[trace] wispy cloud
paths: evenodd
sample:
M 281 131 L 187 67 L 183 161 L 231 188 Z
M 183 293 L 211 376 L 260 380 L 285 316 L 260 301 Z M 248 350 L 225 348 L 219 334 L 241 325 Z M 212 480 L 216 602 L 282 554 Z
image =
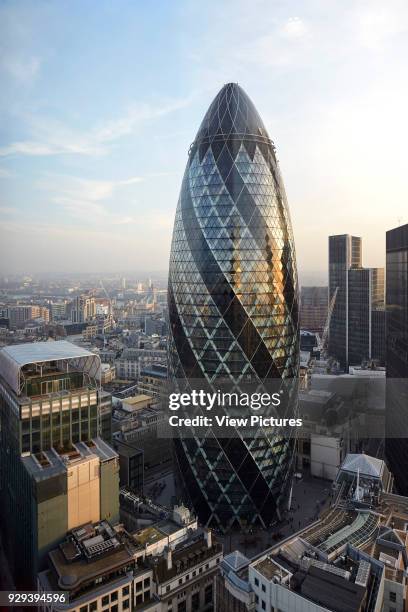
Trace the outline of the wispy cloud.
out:
M 86 220 L 93 218 L 97 223 L 119 225 L 134 223 L 135 219 L 131 215 L 121 214 L 116 210 L 112 211 L 108 205 L 117 190 L 143 182 L 143 177 L 135 176 L 119 180 L 92 180 L 62 175 L 54 175 L 37 182 L 37 187 L 50 195 L 50 201 L 54 204 L 61 206 L 74 217 Z
M 63 123 L 46 117 L 37 116 L 25 118 L 26 125 L 32 137 L 28 139 L 15 141 L 0 148 L 0 156 L 22 155 L 33 156 L 48 156 L 65 154 L 94 155 L 102 155 L 108 151 L 110 143 L 132 133 L 143 124 L 158 118 L 163 117 L 187 106 L 192 102 L 194 95 L 190 95 L 158 106 L 146 104 L 132 106 L 120 117 L 113 120 L 108 120 L 103 124 L 84 133 L 78 129 L 69 127 Z

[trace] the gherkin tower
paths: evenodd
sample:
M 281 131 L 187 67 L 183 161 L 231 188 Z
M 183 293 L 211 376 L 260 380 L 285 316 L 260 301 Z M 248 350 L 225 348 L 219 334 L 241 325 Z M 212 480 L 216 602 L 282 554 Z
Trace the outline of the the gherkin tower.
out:
M 288 206 L 273 144 L 253 103 L 237 84 L 229 83 L 222 88 L 209 108 L 190 149 L 176 214 L 170 258 L 168 295 L 170 330 L 169 347 L 170 376 L 176 381 L 203 378 L 210 387 L 217 378 L 229 379 L 236 388 L 244 380 L 261 382 L 267 379 L 297 380 L 299 352 L 298 323 L 298 288 L 294 242 Z M 259 429 L 250 439 L 239 434 L 227 440 L 212 432 L 203 439 L 193 435 L 175 440 L 176 473 L 183 497 L 193 505 L 201 521 L 224 530 L 234 527 L 256 524 L 267 526 L 277 519 L 287 496 L 293 464 L 294 439 Z

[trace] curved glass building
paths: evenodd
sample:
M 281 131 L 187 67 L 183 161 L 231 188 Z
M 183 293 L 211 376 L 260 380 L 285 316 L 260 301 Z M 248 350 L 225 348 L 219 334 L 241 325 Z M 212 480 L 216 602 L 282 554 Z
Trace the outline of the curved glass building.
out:
M 298 325 L 298 287 L 294 243 L 288 206 L 273 144 L 255 107 L 244 91 L 235 83 L 224 85 L 209 108 L 190 149 L 176 214 L 170 258 L 168 294 L 170 330 L 169 347 L 169 365 L 171 378 L 177 382 L 204 378 L 207 386 L 214 387 L 218 378 L 228 379 L 235 389 L 246 380 L 258 383 L 271 379 L 297 379 L 299 352 Z M 248 438 L 239 433 L 230 439 L 220 438 L 212 432 L 202 439 L 193 435 L 175 440 L 177 481 L 185 501 L 190 502 L 203 523 L 225 530 L 256 524 L 267 527 L 279 517 L 290 485 L 294 452 L 294 440 L 270 430 L 259 429 Z M 293 402 L 298 402 L 294 391 Z

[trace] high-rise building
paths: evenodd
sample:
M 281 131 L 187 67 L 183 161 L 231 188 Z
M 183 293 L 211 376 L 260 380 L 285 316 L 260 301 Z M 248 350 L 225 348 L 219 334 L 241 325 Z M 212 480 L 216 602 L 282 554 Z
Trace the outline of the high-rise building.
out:
M 117 454 L 98 436 L 107 427 L 102 427 L 101 402 L 110 408 L 110 398 L 100 398 L 100 359 L 97 355 L 64 341 L 7 346 L 0 351 L 0 497 L 0 525 L 3 529 L 3 540 L 10 565 L 18 585 L 31 586 L 51 547 L 56 546 L 68 530 L 87 522 L 107 518 L 114 522 L 118 520 L 119 508 L 119 467 Z
M 71 319 L 72 323 L 82 323 L 88 321 L 92 319 L 96 316 L 96 305 L 95 298 L 85 295 L 76 296 L 70 305 Z
M 362 242 L 361 238 L 348 235 L 329 236 L 329 302 L 332 306 L 329 330 L 329 342 L 328 349 L 329 355 L 339 361 L 341 367 L 347 369 L 349 365 L 360 365 L 363 361 L 375 360 L 382 363 L 384 358 L 384 349 L 385 332 L 384 323 L 385 319 L 383 315 L 373 313 L 384 312 L 384 268 L 363 268 L 362 263 Z
M 348 275 L 348 364 L 353 365 L 359 365 L 364 361 L 374 360 L 381 361 L 380 349 L 377 342 L 381 342 L 382 337 L 385 338 L 385 330 L 381 323 L 381 319 L 376 318 L 376 335 L 373 334 L 374 327 L 373 312 L 384 312 L 384 268 L 360 268 L 358 269 L 350 269 Z
M 227 380 L 235 388 L 249 379 L 258 384 L 266 379 L 297 380 L 299 364 L 298 289 L 294 241 L 286 196 L 275 153 L 275 148 L 253 103 L 237 84 L 229 83 L 222 88 L 207 111 L 190 150 L 176 214 L 170 260 L 168 291 L 170 333 L 169 338 L 169 366 L 171 380 L 203 379 L 210 387 L 218 377 Z M 294 453 L 293 439 L 260 429 L 251 440 L 238 436 L 227 440 L 214 435 L 201 439 L 195 436 L 175 441 L 177 480 L 181 495 L 192 505 L 202 521 L 222 529 L 254 524 L 268 525 L 278 518 L 289 489 Z
M 309 331 L 322 333 L 326 323 L 328 311 L 328 287 L 312 286 L 311 287 L 303 286 L 301 287 L 300 300 L 300 325 L 302 329 Z
M 386 366 L 387 382 L 386 425 L 386 456 L 393 474 L 398 492 L 403 495 L 408 495 L 408 224 L 387 232 L 386 239 Z
M 361 268 L 362 260 L 361 238 L 348 235 L 329 236 L 329 302 L 335 299 L 332 313 L 330 321 L 328 350 L 330 355 L 333 356 L 340 362 L 341 366 L 346 367 L 348 363 L 348 272 L 350 268 Z

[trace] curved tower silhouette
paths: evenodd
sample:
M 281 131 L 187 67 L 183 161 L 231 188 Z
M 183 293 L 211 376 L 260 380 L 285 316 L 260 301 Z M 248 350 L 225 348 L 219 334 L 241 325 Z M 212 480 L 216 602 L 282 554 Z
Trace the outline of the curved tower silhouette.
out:
M 268 379 L 297 379 L 299 354 L 298 321 L 298 289 L 294 242 L 286 197 L 275 154 L 275 148 L 253 103 L 237 84 L 229 83 L 223 87 L 209 107 L 190 150 L 176 213 L 170 259 L 168 295 L 170 329 L 169 340 L 169 375 L 176 382 L 203 378 L 211 388 L 218 378 L 228 379 L 235 388 L 245 381 L 260 383 Z M 279 517 L 289 489 L 294 452 L 293 438 L 260 429 L 252 437 L 243 437 L 240 433 L 229 439 L 221 438 L 211 431 L 204 439 L 193 435 L 175 440 L 177 482 L 186 501 L 190 501 L 202 522 L 226 530 L 234 526 L 257 524 L 268 526 Z

